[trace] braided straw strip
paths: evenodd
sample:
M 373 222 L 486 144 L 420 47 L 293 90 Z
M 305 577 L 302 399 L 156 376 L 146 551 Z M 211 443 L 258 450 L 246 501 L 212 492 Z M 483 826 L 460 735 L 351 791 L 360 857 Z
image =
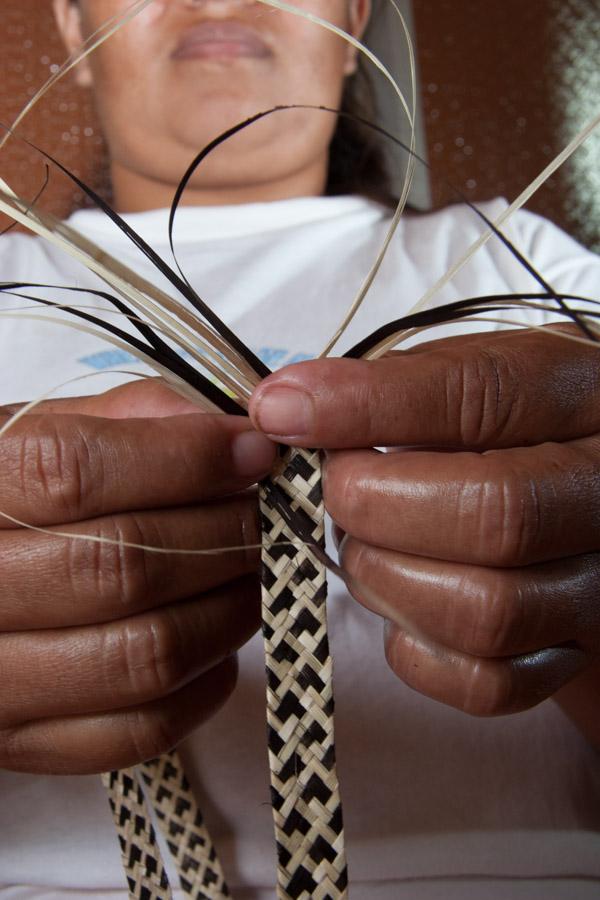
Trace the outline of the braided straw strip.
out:
M 271 791 L 278 859 L 278 900 L 344 900 L 348 894 L 341 803 L 336 771 L 333 720 L 332 664 L 327 635 L 325 569 L 306 543 L 324 547 L 323 507 L 319 453 L 293 448 L 285 452 L 275 473 L 261 484 L 259 495 L 263 537 L 262 568 L 263 629 L 267 678 L 267 725 Z M 178 871 L 184 892 L 198 900 L 221 900 L 229 895 L 221 867 L 177 753 L 173 751 L 138 767 Z M 170 900 L 171 894 L 143 793 L 133 769 L 102 776 L 109 792 L 132 898 L 147 900 Z
M 218 857 L 186 776 L 178 753 L 173 751 L 139 766 L 139 770 L 145 784 L 159 824 L 178 870 L 181 885 L 183 892 L 197 900 L 221 900 L 230 896 Z
M 337 900 L 347 897 L 347 876 L 340 796 L 335 764 L 333 717 L 332 664 L 327 637 L 325 570 L 306 546 L 298 546 L 298 529 L 322 548 L 324 539 L 320 460 L 317 452 L 291 448 L 282 459 L 278 471 L 260 486 L 260 503 L 263 533 L 262 574 L 263 628 L 267 675 L 267 721 L 271 790 L 278 860 L 278 897 L 283 900 Z M 275 494 L 283 494 L 292 514 L 284 518 L 275 506 Z
M 126 769 L 103 774 L 102 780 L 108 792 L 109 800 L 118 834 L 123 864 L 128 883 L 130 900 L 171 900 L 172 896 L 170 886 L 156 839 L 155 831 L 147 807 L 145 797 L 134 769 Z

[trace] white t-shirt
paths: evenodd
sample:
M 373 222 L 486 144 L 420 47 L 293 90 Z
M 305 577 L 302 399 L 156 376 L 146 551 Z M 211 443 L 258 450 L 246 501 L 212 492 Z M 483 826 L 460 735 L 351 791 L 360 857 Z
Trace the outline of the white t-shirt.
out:
M 551 700 L 523 714 L 491 720 L 475 720 L 408 690 L 391 672 L 384 661 L 381 621 L 354 602 L 334 579 L 330 579 L 329 617 L 336 678 L 336 730 L 352 900 L 404 900 L 530 898 L 584 900 L 600 893 L 600 758 Z M 181 267 L 199 293 L 272 368 L 316 355 L 336 327 L 372 261 L 388 224 L 385 210 L 357 197 L 300 199 L 239 207 L 181 209 L 174 233 Z M 0 900 L 120 899 L 126 897 L 119 853 L 106 798 L 98 777 L 42 777 L 0 772 Z M 224 709 L 185 743 L 184 752 L 195 788 L 221 856 L 234 896 L 243 900 L 272 900 L 276 882 L 264 726 L 264 672 L 260 637 L 242 649 L 239 687 Z M 63 388 L 63 395 L 105 390 L 123 378 L 109 373 L 110 368 L 141 370 L 140 364 L 96 338 L 59 326 L 3 318 L 0 322 L 0 402 L 30 399 L 69 379 L 95 371 L 98 377 Z M 436 214 L 404 219 L 366 304 L 338 348 L 340 352 L 382 323 L 403 315 L 481 232 L 481 224 L 468 209 L 458 206 Z M 547 222 L 522 212 L 505 231 L 557 290 L 600 298 L 600 262 Z M 98 287 L 90 273 L 41 241 L 14 234 L 0 240 L 0 278 Z M 539 289 L 506 249 L 493 238 L 436 299 L 436 303 L 482 294 Z M 69 224 L 163 287 L 148 263 L 99 212 L 76 212 Z M 166 210 L 128 216 L 128 220 L 163 257 L 169 259 Z M 504 206 L 500 200 L 485 207 L 495 217 Z

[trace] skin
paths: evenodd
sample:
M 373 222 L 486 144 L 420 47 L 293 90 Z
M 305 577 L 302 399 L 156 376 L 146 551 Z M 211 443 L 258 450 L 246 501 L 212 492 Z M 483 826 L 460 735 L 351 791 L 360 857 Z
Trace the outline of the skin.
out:
M 420 692 L 478 717 L 519 712 L 553 695 L 589 739 L 600 748 L 600 609 L 597 596 L 600 532 L 597 511 L 600 501 L 600 389 L 597 348 L 538 331 L 467 336 L 440 341 L 375 362 L 332 360 L 308 362 L 283 369 L 264 380 L 251 399 L 251 420 L 273 439 L 286 444 L 326 448 L 325 505 L 338 526 L 342 564 L 360 585 L 353 596 L 386 620 L 384 643 L 387 662 L 400 679 Z M 384 455 L 368 447 L 403 446 L 403 451 Z
M 371 363 L 328 359 L 291 366 L 267 378 L 251 398 L 251 421 L 201 414 L 157 383 L 133 384 L 93 398 L 52 402 L 17 424 L 0 444 L 0 489 L 6 513 L 44 527 L 167 547 L 248 546 L 247 550 L 220 556 L 155 555 L 28 531 L 6 521 L 0 531 L 3 590 L 0 599 L 0 639 L 3 675 L 0 691 L 0 766 L 18 771 L 76 773 L 110 770 L 158 755 L 178 743 L 226 700 L 235 684 L 235 652 L 258 626 L 257 511 L 252 485 L 271 468 L 275 451 L 272 441 L 326 448 L 325 502 L 339 528 L 341 560 L 359 585 L 354 596 L 386 621 L 384 649 L 393 672 L 415 689 L 476 716 L 515 713 L 554 695 L 590 739 L 600 744 L 597 710 L 600 693 L 600 611 L 597 604 L 600 441 L 598 350 L 551 335 L 534 332 L 455 338 Z M 92 79 L 113 154 L 113 172 L 120 207 L 141 210 L 143 195 L 164 206 L 203 133 L 224 127 L 217 103 L 188 136 L 147 93 L 152 136 L 165 154 L 146 153 L 137 112 L 144 86 L 122 77 L 122 96 L 109 103 L 114 84 L 111 66 L 127 64 L 136 43 L 116 43 L 80 77 Z M 272 150 L 256 135 L 243 153 L 195 181 L 192 202 L 227 202 L 321 193 L 325 169 L 317 147 L 282 133 L 280 169 L 271 168 Z M 182 0 L 143 26 L 170 29 L 214 7 L 188 7 Z M 231 99 L 223 114 L 241 118 L 253 103 L 264 107 L 269 78 L 246 79 L 258 93 Z M 167 80 L 174 77 L 154 38 L 140 36 L 139 62 L 147 58 Z M 68 43 L 80 15 L 63 0 L 54 3 Z M 338 95 L 349 60 L 341 53 L 326 92 Z M 231 81 L 229 67 L 209 68 L 213 86 L 225 96 Z M 118 3 L 96 0 L 82 4 L 88 30 L 93 7 L 106 17 Z M 187 102 L 199 81 L 182 70 L 176 96 Z M 298 23 L 294 19 L 285 35 L 282 16 L 277 37 L 289 51 Z M 275 53 L 276 77 L 292 76 L 288 55 Z M 249 15 L 248 9 L 219 0 L 218 14 Z M 386 445 L 405 449 L 385 456 L 369 448 Z
M 112 180 L 117 208 L 130 212 L 169 206 L 176 186 L 191 160 L 210 140 L 247 117 L 278 104 L 309 103 L 338 107 L 344 78 L 356 68 L 356 51 L 339 38 L 299 18 L 249 0 L 158 0 L 115 35 L 77 69 L 80 85 L 94 86 L 96 102 L 110 151 Z M 191 205 L 241 203 L 321 194 L 325 184 L 329 145 L 336 121 L 330 114 L 298 110 L 271 115 L 222 146 L 199 169 L 182 201 Z M 238 23 L 253 29 L 265 44 L 265 56 L 258 58 L 172 59 L 173 51 L 191 27 L 205 21 Z M 54 0 L 55 12 L 69 50 L 75 51 L 89 34 L 128 5 L 126 0 Z M 299 5 L 359 37 L 368 17 L 368 0 L 302 0 Z
M 240 546 L 240 551 L 217 556 L 159 555 L 18 529 L 4 519 L 0 531 L 3 590 L 0 602 L 2 673 L 0 693 L 0 766 L 18 771 L 81 774 L 131 765 L 174 746 L 222 705 L 233 689 L 236 678 L 235 652 L 255 631 L 259 624 L 258 550 L 259 533 L 255 495 L 248 488 L 272 468 L 275 445 L 254 431 L 246 418 L 205 415 L 157 383 L 128 385 L 95 397 L 46 403 L 40 414 L 17 423 L 0 444 L 4 512 L 52 531 L 66 531 L 167 548 Z
M 47 403 L 14 427 L 0 443 L 3 511 L 23 521 L 46 528 L 168 548 L 240 546 L 249 549 L 217 556 L 156 555 L 28 531 L 6 520 L 0 526 L 0 562 L 3 574 L 0 627 L 3 680 L 0 692 L 0 767 L 19 771 L 61 773 L 99 772 L 130 765 L 169 750 L 217 710 L 232 692 L 236 678 L 235 652 L 256 630 L 259 623 L 259 530 L 254 484 L 272 469 L 276 447 L 245 419 L 202 414 L 157 383 L 133 384 L 97 397 Z M 117 207 L 131 211 L 166 205 L 196 150 L 229 125 L 256 110 L 290 97 L 308 81 L 308 63 L 294 64 L 298 39 L 326 88 L 297 98 L 336 105 L 344 78 L 354 67 L 354 56 L 338 38 L 278 14 L 265 16 L 256 4 L 208 0 L 200 6 L 182 1 L 155 4 L 154 15 L 139 18 L 105 45 L 79 73 L 80 83 L 92 85 L 110 147 Z M 276 121 L 255 130 L 195 179 L 187 202 L 222 203 L 321 193 L 326 173 L 327 149 L 334 123 L 332 116 L 298 114 L 286 130 Z M 171 50 L 190 26 L 205 19 L 252 24 L 270 49 L 266 58 L 172 61 Z M 124 7 L 120 0 L 55 1 L 54 8 L 65 42 L 72 51 L 90 31 Z M 368 12 L 365 0 L 324 0 L 313 7 L 340 25 L 360 31 Z

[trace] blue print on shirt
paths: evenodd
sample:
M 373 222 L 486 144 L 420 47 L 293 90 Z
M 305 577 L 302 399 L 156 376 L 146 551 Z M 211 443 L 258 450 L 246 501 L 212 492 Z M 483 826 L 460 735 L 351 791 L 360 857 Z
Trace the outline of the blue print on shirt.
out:
M 78 362 L 97 371 L 101 371 L 124 365 L 134 365 L 139 363 L 137 357 L 132 354 L 120 349 L 107 349 L 79 358 Z M 274 368 L 306 360 L 313 358 L 310 354 L 302 353 L 292 353 L 285 348 L 262 347 L 255 351 L 257 356 L 270 368 Z M 186 359 L 192 358 L 187 352 L 180 352 L 181 356 Z
M 101 351 L 81 358 L 77 362 L 99 371 L 118 366 L 135 364 L 139 362 L 136 356 L 123 350 L 115 349 Z

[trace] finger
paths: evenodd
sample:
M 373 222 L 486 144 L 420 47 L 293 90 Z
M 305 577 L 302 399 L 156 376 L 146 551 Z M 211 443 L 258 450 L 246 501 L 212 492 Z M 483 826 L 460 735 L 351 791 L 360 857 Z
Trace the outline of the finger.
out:
M 269 471 L 275 458 L 275 445 L 252 430 L 248 420 L 220 415 L 187 415 L 148 419 L 103 419 L 72 414 L 26 417 L 0 440 L 0 510 L 29 524 L 40 525 L 65 523 L 116 512 L 191 504 L 244 489 Z
M 237 673 L 236 657 L 229 657 L 220 664 L 167 697 L 136 706 L 104 713 L 54 718 L 29 722 L 0 732 L 0 767 L 8 770 L 41 774 L 91 774 L 129 767 L 159 756 L 175 747 L 196 728 L 216 713 L 234 690 Z
M 102 626 L 0 635 L 0 654 L 3 676 L 0 686 L 0 727 L 10 727 L 27 720 L 112 710 L 147 702 L 170 694 L 231 655 L 253 635 L 260 622 L 258 580 L 246 578 L 201 597 Z
M 0 568 L 3 578 L 0 600 L 0 632 L 96 624 L 123 618 L 191 596 L 200 594 L 243 575 L 258 571 L 260 534 L 256 496 L 249 492 L 197 507 L 109 516 L 69 526 L 69 532 L 76 536 L 96 537 L 108 543 L 101 543 L 18 530 L 0 532 Z M 146 552 L 123 544 L 145 545 L 157 548 L 202 549 L 239 547 L 243 549 L 204 555 L 194 554 Z
M 348 537 L 341 546 L 341 565 L 352 576 L 355 587 L 352 592 L 358 601 L 396 625 L 423 638 L 472 656 L 488 658 L 514 656 L 573 641 L 590 652 L 600 652 L 600 611 L 597 604 L 597 588 L 600 572 L 600 555 L 590 555 L 519 569 L 492 569 L 406 555 L 370 546 Z
M 133 381 L 97 395 L 68 398 L 54 398 L 43 401 L 35 407 L 36 413 L 80 414 L 106 418 L 161 417 L 197 413 L 203 413 L 203 408 L 182 397 L 167 385 L 162 378 L 152 377 L 137 381 Z M 0 413 L 12 415 L 20 410 L 24 403 L 3 405 L 0 409 Z
M 592 663 L 593 657 L 577 647 L 571 646 L 550 647 L 533 653 L 502 659 L 485 659 L 463 653 L 416 637 L 390 623 L 385 629 L 385 652 L 390 667 L 408 686 L 434 699 L 475 716 L 495 716 L 515 713 L 536 705 L 551 696 L 561 687 Z
M 281 369 L 264 380 L 253 394 L 249 413 L 257 428 L 282 443 L 329 448 L 414 445 L 484 449 L 570 439 L 600 431 L 600 411 L 598 377 L 599 348 L 570 341 L 553 330 L 505 334 L 480 334 L 478 342 L 430 345 L 430 349 L 371 362 L 345 359 L 309 361 Z
M 545 444 L 539 447 L 494 451 L 485 454 L 418 451 L 384 454 L 373 451 L 342 451 L 329 453 L 325 466 L 324 497 L 328 511 L 341 528 L 366 543 L 416 555 L 488 566 L 513 567 L 600 550 L 600 521 L 597 514 L 600 503 L 600 437 L 562 444 Z
M 417 344 L 409 347 L 388 351 L 385 356 L 396 357 L 401 355 L 416 354 L 433 350 L 438 350 L 451 348 L 455 349 L 470 344 L 480 345 L 483 336 L 497 344 L 502 341 L 513 341 L 515 337 L 525 334 L 525 328 L 508 328 L 497 331 L 484 333 L 475 331 L 452 335 L 441 338 L 422 340 Z M 576 326 L 562 322 L 544 326 L 545 333 L 558 332 L 580 338 L 582 337 L 581 330 Z

